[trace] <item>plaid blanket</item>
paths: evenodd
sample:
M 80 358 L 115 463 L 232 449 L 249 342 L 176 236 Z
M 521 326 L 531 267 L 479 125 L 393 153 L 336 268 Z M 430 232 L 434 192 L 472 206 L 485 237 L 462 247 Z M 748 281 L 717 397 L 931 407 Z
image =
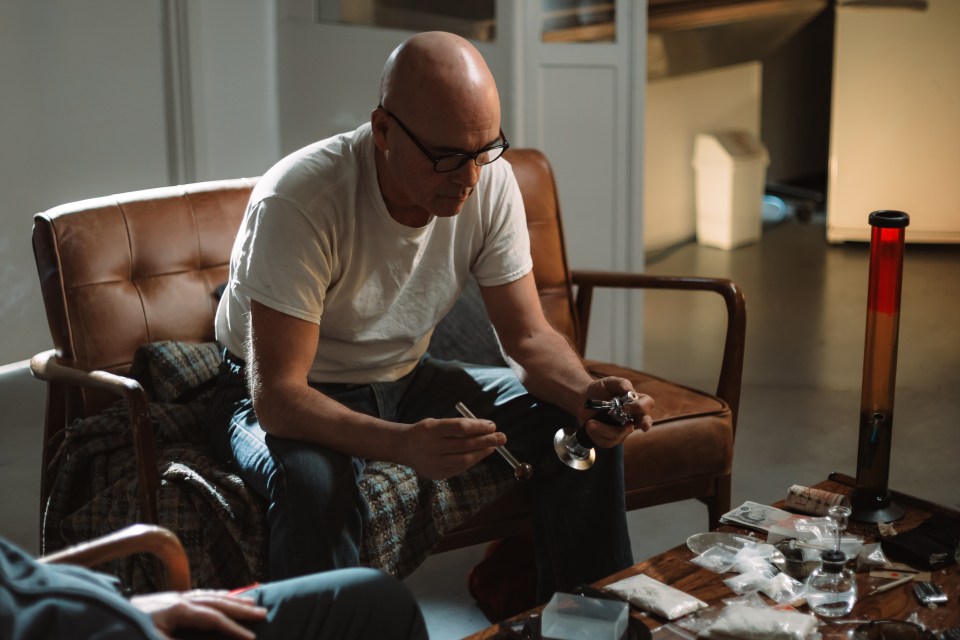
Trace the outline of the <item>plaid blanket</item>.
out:
M 218 370 L 220 359 L 218 345 L 158 342 L 139 349 L 129 374 L 141 382 L 150 397 L 149 410 L 157 441 L 161 482 L 159 494 L 159 524 L 175 531 L 186 549 L 194 586 L 206 588 L 233 588 L 266 579 L 267 537 L 264 502 L 230 469 L 212 458 L 206 451 L 203 427 L 211 387 Z M 487 460 L 463 474 L 440 482 L 419 477 L 411 468 L 384 462 L 369 462 L 360 484 L 372 514 L 365 526 L 361 549 L 361 562 L 403 578 L 417 568 L 444 535 L 514 486 L 511 472 L 505 466 Z M 125 401 L 120 400 L 101 414 L 77 421 L 67 428 L 54 462 L 60 465 L 44 514 L 43 553 L 101 536 L 143 519 L 137 501 L 137 488 L 131 431 Z M 135 556 L 103 566 L 138 594 L 161 589 L 159 567 L 151 557 Z

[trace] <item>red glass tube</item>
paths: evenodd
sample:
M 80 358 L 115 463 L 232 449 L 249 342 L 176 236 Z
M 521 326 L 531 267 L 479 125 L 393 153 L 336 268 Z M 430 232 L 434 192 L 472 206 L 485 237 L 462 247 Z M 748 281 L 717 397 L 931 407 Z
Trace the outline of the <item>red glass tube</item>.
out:
M 896 520 L 904 514 L 902 508 L 891 502 L 888 486 L 893 420 L 905 228 L 909 223 L 909 217 L 905 212 L 885 210 L 871 213 L 868 220 L 872 228 L 865 342 L 860 418 L 856 487 L 852 496 L 853 518 L 860 521 L 875 522 Z

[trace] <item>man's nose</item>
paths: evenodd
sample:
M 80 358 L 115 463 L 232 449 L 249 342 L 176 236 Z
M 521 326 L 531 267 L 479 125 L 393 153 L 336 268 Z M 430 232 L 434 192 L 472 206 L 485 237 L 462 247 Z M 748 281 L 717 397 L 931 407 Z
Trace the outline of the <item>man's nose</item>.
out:
M 470 159 L 461 167 L 452 173 L 452 180 L 459 185 L 473 188 L 479 180 L 481 167 L 477 165 L 473 159 Z

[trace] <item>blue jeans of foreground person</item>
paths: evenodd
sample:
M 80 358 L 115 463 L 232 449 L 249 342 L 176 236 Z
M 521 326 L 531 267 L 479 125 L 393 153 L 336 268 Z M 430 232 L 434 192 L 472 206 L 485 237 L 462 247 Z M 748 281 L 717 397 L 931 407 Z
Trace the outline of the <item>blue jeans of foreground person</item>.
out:
M 538 573 L 538 598 L 543 602 L 558 590 L 568 590 L 581 582 L 592 582 L 633 564 L 625 516 L 622 448 L 597 449 L 597 461 L 589 471 L 576 471 L 559 462 L 552 447 L 557 429 L 576 420 L 571 415 L 530 395 L 510 368 L 482 366 L 432 359 L 427 355 L 413 372 L 396 382 L 365 385 L 343 384 L 316 385 L 317 389 L 354 410 L 387 420 L 412 423 L 424 418 L 458 417 L 454 404 L 462 401 L 476 416 L 494 421 L 508 437 L 507 447 L 518 459 L 534 464 L 534 477 L 530 481 Z M 370 513 L 357 485 L 366 461 L 319 446 L 270 436 L 260 428 L 245 383 L 243 362 L 227 352 L 221 369 L 209 424 L 211 443 L 220 456 L 235 465 L 243 480 L 268 501 L 270 578 L 275 579 L 358 565 L 362 528 Z
M 159 640 L 163 637 L 151 616 L 121 595 L 116 578 L 78 566 L 42 564 L 0 537 L 0 638 L 7 640 Z M 244 625 L 255 633 L 257 640 L 338 640 L 355 639 L 426 640 L 427 633 L 422 614 L 413 596 L 402 582 L 380 571 L 366 568 L 353 568 L 260 585 L 240 595 L 267 609 L 265 620 Z M 216 640 L 227 636 L 205 629 L 197 620 L 188 625 L 182 616 L 174 634 L 176 638 Z

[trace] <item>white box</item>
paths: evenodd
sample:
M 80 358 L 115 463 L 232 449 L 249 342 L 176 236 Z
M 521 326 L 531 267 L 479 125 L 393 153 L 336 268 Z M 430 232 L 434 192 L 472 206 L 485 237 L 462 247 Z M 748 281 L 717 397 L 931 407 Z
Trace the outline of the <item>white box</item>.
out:
M 695 192 L 697 240 L 700 244 L 727 250 L 759 240 L 762 229 L 762 208 L 769 157 L 765 146 L 749 132 L 735 130 L 697 134 L 694 143 L 693 163 L 695 170 Z

